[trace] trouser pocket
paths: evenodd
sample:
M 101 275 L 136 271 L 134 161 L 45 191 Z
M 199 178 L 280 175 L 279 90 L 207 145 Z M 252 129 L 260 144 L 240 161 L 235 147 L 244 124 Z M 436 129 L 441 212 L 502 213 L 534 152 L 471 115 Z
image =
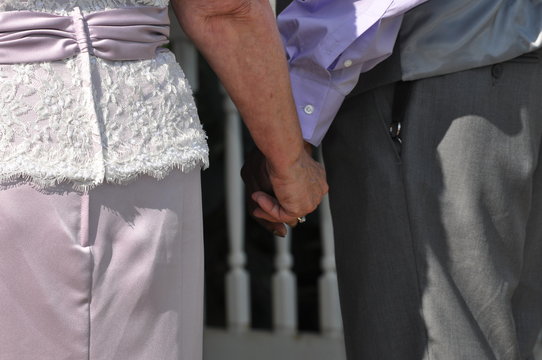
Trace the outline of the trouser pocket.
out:
M 375 90 L 373 93 L 375 105 L 378 112 L 382 130 L 385 134 L 386 140 L 388 142 L 398 161 L 401 161 L 401 152 L 403 144 L 403 133 L 406 105 L 407 107 L 409 92 L 409 82 L 397 82 Z

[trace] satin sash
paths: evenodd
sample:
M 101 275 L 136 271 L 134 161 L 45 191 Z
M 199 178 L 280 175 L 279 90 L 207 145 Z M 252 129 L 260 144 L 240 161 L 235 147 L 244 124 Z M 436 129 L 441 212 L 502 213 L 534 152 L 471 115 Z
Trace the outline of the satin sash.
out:
M 28 63 L 60 60 L 74 56 L 82 52 L 87 52 L 98 57 L 108 60 L 136 60 L 151 59 L 155 57 L 158 48 L 168 43 L 169 25 L 168 9 L 155 7 L 135 7 L 101 11 L 88 14 L 83 14 L 79 8 L 75 8 L 70 16 L 62 16 L 46 13 L 26 11 L 0 12 L 0 64 Z

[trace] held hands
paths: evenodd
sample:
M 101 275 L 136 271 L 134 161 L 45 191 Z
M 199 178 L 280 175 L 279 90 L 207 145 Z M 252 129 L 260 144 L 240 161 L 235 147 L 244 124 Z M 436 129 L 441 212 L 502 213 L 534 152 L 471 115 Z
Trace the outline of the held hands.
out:
M 265 156 L 260 156 L 248 161 L 243 170 L 243 176 L 251 195 L 252 214 L 267 228 L 279 235 L 286 235 L 286 224 L 297 225 L 297 219 L 314 210 L 327 190 L 324 170 L 303 148 L 301 130 L 288 74 L 288 67 L 281 38 L 276 25 L 276 19 L 268 1 L 258 0 L 203 1 L 199 0 L 172 0 L 178 19 L 218 76 L 241 115 L 255 143 Z
M 305 149 L 294 164 L 285 169 L 276 169 L 269 163 L 260 151 L 256 149 L 249 155 L 243 168 L 241 174 L 250 195 L 249 204 L 249 211 L 263 227 L 279 236 L 285 236 L 287 232 L 285 224 L 292 226 L 297 225 L 298 219 L 315 210 L 322 198 L 328 192 L 328 187 L 323 166 L 311 158 L 311 144 L 306 144 Z

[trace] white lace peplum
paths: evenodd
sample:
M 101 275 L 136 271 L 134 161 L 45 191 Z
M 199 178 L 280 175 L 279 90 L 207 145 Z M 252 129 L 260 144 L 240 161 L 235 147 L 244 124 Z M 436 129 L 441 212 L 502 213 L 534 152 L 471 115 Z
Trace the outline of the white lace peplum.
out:
M 63 182 L 69 182 L 77 189 L 89 189 L 104 182 L 127 183 L 143 173 L 162 179 L 172 168 L 179 168 L 186 172 L 208 164 L 208 151 L 205 135 L 198 118 L 191 90 L 183 73 L 171 52 L 165 51 L 157 54 L 156 59 L 140 61 L 108 61 L 83 53 L 75 57 L 60 61 L 30 64 L 0 65 L 0 183 L 7 183 L 22 177 L 41 187 L 48 187 Z M 0 0 L 0 11 L 30 10 L 64 15 L 71 13 L 76 5 L 84 12 L 135 6 L 168 6 L 168 0 Z

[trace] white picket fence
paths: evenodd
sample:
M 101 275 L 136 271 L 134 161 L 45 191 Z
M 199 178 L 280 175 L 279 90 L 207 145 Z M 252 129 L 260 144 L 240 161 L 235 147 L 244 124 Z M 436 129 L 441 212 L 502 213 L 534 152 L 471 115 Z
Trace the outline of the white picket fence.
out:
M 297 328 L 296 287 L 296 277 L 292 271 L 293 259 L 290 249 L 291 237 L 276 238 L 275 272 L 271 280 L 272 297 L 273 331 L 258 331 L 251 329 L 250 288 L 249 274 L 245 268 L 246 256 L 244 249 L 245 234 L 244 213 L 244 188 L 239 175 L 243 160 L 240 116 L 230 99 L 226 98 L 224 106 L 226 117 L 225 121 L 227 218 L 229 246 L 229 271 L 226 278 L 226 316 L 227 328 L 206 328 L 204 339 L 204 360 L 296 360 L 300 359 L 323 360 L 341 360 L 345 359 L 334 256 L 333 232 L 327 197 L 320 206 L 320 229 L 323 252 L 321 262 L 322 274 L 319 280 L 319 316 L 321 333 L 300 333 Z M 173 50 L 182 66 L 194 91 L 198 88 L 197 53 L 194 47 L 185 37 L 177 24 L 173 21 L 172 30 L 172 38 Z M 542 343 L 538 343 L 535 359 L 542 360 Z M 270 0 L 273 7 L 275 0 Z
M 322 273 L 319 283 L 319 314 L 321 335 L 299 334 L 297 330 L 297 313 L 296 278 L 292 271 L 293 259 L 290 249 L 291 238 L 289 234 L 284 238 L 276 237 L 275 272 L 271 280 L 272 298 L 272 318 L 273 332 L 257 332 L 250 328 L 251 319 L 250 302 L 249 275 L 245 268 L 246 256 L 244 249 L 245 229 L 244 188 L 239 176 L 243 158 L 240 117 L 229 98 L 225 103 L 226 111 L 225 142 L 226 154 L 226 194 L 229 249 L 228 263 L 230 269 L 226 277 L 226 311 L 227 329 L 207 329 L 205 336 L 205 360 L 251 359 L 268 360 L 285 359 L 341 360 L 345 358 L 343 346 L 341 322 L 334 254 L 333 232 L 327 197 L 320 208 L 323 255 L 321 263 Z

